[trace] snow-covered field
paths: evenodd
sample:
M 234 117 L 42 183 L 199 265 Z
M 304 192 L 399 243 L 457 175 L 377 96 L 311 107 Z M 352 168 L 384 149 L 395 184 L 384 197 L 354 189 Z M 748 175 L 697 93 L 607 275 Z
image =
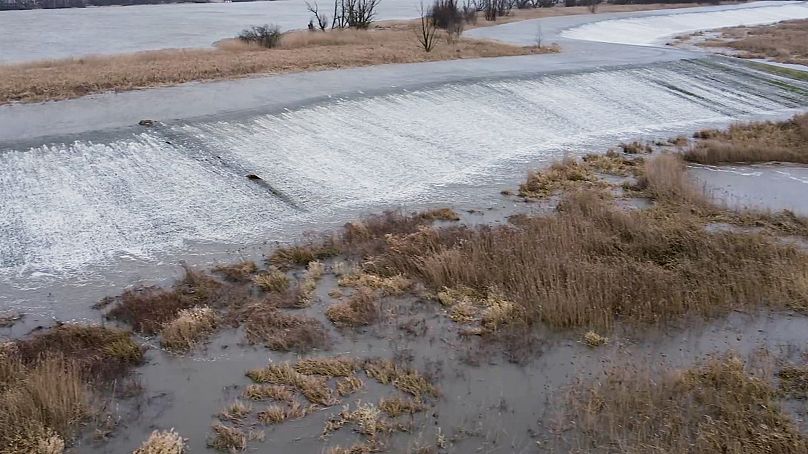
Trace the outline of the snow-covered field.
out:
M 808 2 L 759 2 L 742 8 L 708 12 L 673 12 L 669 14 L 601 21 L 587 24 L 562 32 L 561 36 L 572 39 L 646 46 L 664 44 L 665 40 L 677 35 L 704 30 L 735 26 L 768 24 L 786 20 L 808 18 Z

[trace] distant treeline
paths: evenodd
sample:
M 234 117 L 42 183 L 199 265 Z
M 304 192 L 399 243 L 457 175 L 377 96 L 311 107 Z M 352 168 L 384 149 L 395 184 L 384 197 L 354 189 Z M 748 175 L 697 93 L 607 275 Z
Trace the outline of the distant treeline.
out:
M 150 4 L 183 3 L 208 3 L 208 1 L 202 0 L 0 0 L 0 11 L 5 10 L 49 9 L 66 8 L 82 8 L 90 6 L 120 6 Z M 254 1 L 252 0 L 226 0 L 229 1 Z

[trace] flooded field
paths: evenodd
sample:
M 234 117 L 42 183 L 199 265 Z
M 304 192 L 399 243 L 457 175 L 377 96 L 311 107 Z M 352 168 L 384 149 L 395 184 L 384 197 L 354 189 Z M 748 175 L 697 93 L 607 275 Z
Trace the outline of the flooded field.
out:
M 293 238 L 297 232 L 317 226 L 333 225 L 369 210 L 387 207 L 427 205 L 441 200 L 474 201 L 485 189 L 513 181 L 528 167 L 624 139 L 670 135 L 745 118 L 786 115 L 806 104 L 806 82 L 776 78 L 741 66 L 717 62 L 687 61 L 653 66 L 513 80 L 443 85 L 428 89 L 346 99 L 271 114 L 201 122 L 171 122 L 151 128 L 137 127 L 96 137 L 0 150 L 0 164 L 5 170 L 0 178 L 0 253 L 0 279 L 12 290 L 0 296 L 0 307 L 25 306 L 51 292 L 45 289 L 71 279 L 83 291 L 151 277 L 150 267 L 175 264 L 179 257 L 206 264 L 225 251 L 258 250 L 266 242 Z M 60 318 L 80 316 L 76 305 L 50 302 L 41 314 Z M 108 280 L 109 271 L 126 274 Z

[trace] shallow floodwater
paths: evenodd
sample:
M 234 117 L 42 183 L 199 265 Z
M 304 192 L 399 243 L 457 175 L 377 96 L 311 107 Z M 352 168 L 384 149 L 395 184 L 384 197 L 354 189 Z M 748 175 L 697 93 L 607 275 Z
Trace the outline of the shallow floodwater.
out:
M 506 181 L 512 188 L 524 170 L 570 154 L 601 150 L 621 140 L 686 133 L 701 127 L 723 125 L 734 120 L 788 115 L 808 106 L 808 83 L 777 79 L 741 66 L 716 62 L 684 61 L 650 66 L 522 79 L 444 85 L 416 91 L 399 90 L 385 95 L 334 100 L 293 110 L 197 122 L 178 122 L 151 128 L 140 127 L 54 143 L 0 149 L 0 275 L 0 309 L 20 308 L 28 312 L 65 319 L 86 314 L 89 295 L 102 296 L 136 280 L 175 276 L 169 271 L 182 258 L 194 263 L 208 263 L 224 254 L 259 254 L 266 241 L 291 239 L 304 229 L 321 229 L 365 212 L 391 207 L 446 203 L 451 205 L 491 199 Z M 261 180 L 245 178 L 253 173 Z
M 689 171 L 711 194 L 735 208 L 748 208 L 778 211 L 789 210 L 801 216 L 808 216 L 808 166 L 776 163 L 772 164 L 704 166 L 691 166 Z
M 685 11 L 675 11 L 670 14 L 609 20 L 586 24 L 566 31 L 560 35 L 566 38 L 613 43 L 648 46 L 663 44 L 664 39 L 678 35 L 697 31 L 736 26 L 765 24 L 788 20 L 808 18 L 808 2 L 777 2 L 766 6 L 766 2 L 760 2 L 757 7 L 749 8 L 729 9 L 721 11 L 689 13 Z

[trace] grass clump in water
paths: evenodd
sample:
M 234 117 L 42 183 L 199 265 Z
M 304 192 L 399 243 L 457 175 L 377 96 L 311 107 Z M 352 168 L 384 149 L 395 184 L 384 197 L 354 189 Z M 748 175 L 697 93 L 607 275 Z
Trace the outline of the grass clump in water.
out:
M 808 443 L 792 421 L 783 411 L 777 399 L 777 392 L 767 379 L 750 372 L 743 361 L 734 356 L 708 360 L 705 364 L 682 371 L 666 371 L 659 376 L 651 371 L 619 367 L 609 370 L 601 381 L 576 386 L 569 398 L 567 419 L 573 423 L 575 445 L 571 449 L 589 452 L 612 452 L 615 446 L 625 453 L 658 452 L 705 453 L 795 453 L 808 451 Z
M 217 324 L 217 318 L 215 313 L 210 307 L 196 307 L 188 309 L 184 309 L 180 311 L 175 319 L 167 323 L 160 332 L 161 338 L 161 345 L 169 350 L 176 352 L 187 352 L 215 331 Z
M 152 432 L 148 439 L 137 449 L 132 454 L 182 454 L 187 452 L 185 441 L 179 434 L 172 429 L 165 431 L 160 431 L 156 430 Z

